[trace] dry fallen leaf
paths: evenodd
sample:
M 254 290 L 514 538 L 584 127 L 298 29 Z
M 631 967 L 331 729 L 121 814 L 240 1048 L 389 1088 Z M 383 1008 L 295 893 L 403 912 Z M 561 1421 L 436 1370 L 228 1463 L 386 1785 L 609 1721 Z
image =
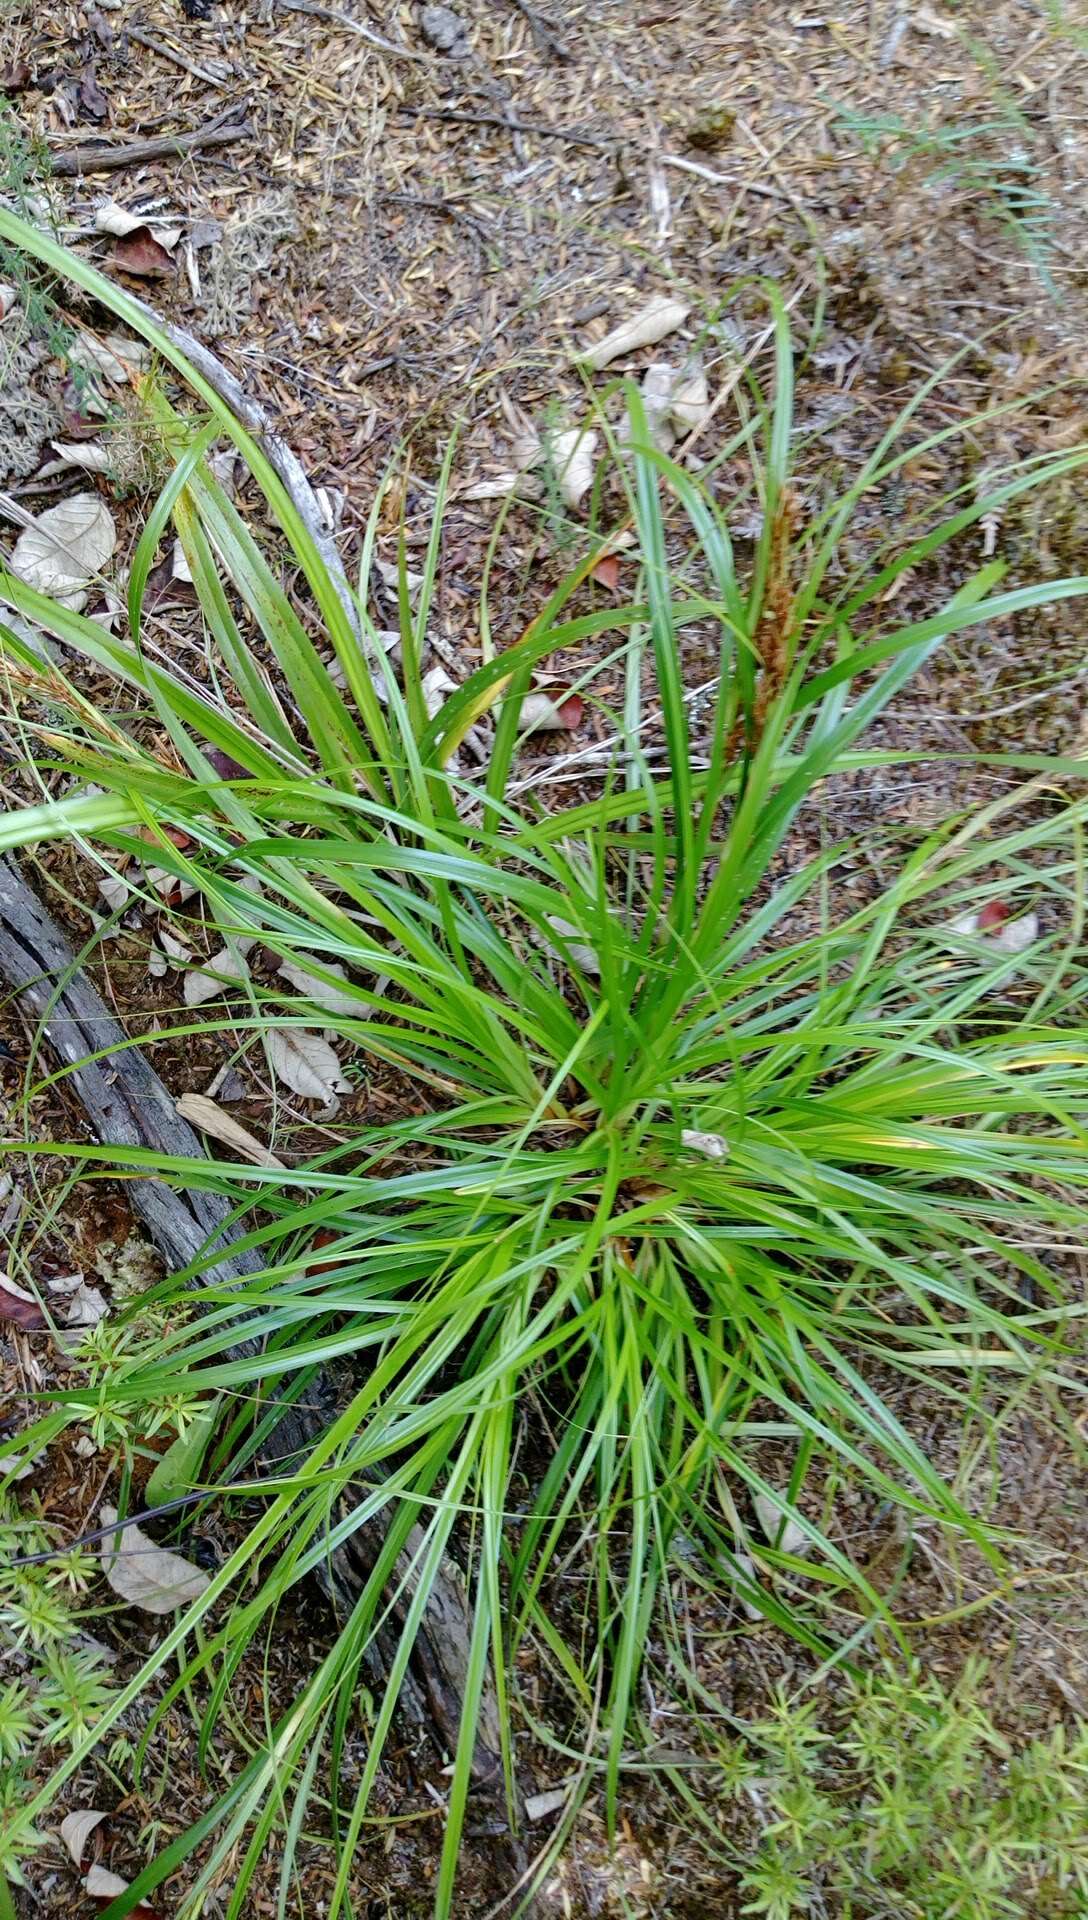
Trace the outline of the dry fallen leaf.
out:
M 248 977 L 249 973 L 242 947 L 248 947 L 252 942 L 240 941 L 237 948 L 225 948 L 213 956 L 204 967 L 187 972 L 184 979 L 183 995 L 186 1007 L 197 1007 L 226 991 Z
M 584 703 L 578 694 L 557 688 L 552 690 L 531 692 L 522 701 L 519 718 L 519 728 L 523 733 L 553 730 L 575 730 L 580 726 L 584 711 Z
M 149 227 L 141 225 L 115 241 L 111 254 L 112 265 L 132 277 L 149 278 L 164 277 L 177 271 L 173 257 L 154 236 Z
M 1039 937 L 1039 919 L 1035 912 L 1013 918 L 1001 901 L 992 901 L 979 911 L 960 914 L 949 923 L 948 932 L 980 940 L 986 947 L 997 953 L 1016 955 L 1028 949 Z
M 548 445 L 563 501 L 572 510 L 576 511 L 593 481 L 598 436 L 595 431 L 575 428 L 551 436 Z
M 807 1535 L 798 1523 L 783 1515 L 780 1505 L 769 1495 L 754 1491 L 751 1497 L 753 1507 L 760 1525 L 769 1543 L 785 1553 L 800 1555 L 808 1551 L 811 1544 Z
M 593 371 L 600 371 L 616 359 L 649 345 L 654 345 L 681 326 L 688 316 L 690 309 L 686 303 L 667 297 L 657 297 L 629 319 L 621 323 L 578 358 Z
M 80 1866 L 87 1840 L 96 1827 L 109 1816 L 104 1810 L 78 1810 L 70 1813 L 62 1820 L 59 1831 L 60 1837 L 76 1866 Z
M 9 312 L 14 308 L 17 298 L 17 291 L 13 286 L 6 284 L 0 284 L 0 321 L 4 320 Z
M 0 1282 L 0 1317 L 8 1320 L 25 1331 L 37 1331 L 46 1328 L 49 1323 L 35 1297 L 19 1286 L 7 1275 Z
M 588 975 L 597 976 L 601 971 L 600 961 L 595 950 L 581 939 L 581 930 L 559 916 L 547 915 L 546 919 L 553 930 L 560 938 L 559 952 Z
M 698 360 L 693 360 L 679 375 L 673 387 L 671 398 L 672 419 L 682 432 L 688 433 L 702 426 L 710 412 L 708 383 L 706 374 Z
M 729 1157 L 729 1143 L 724 1137 L 716 1133 L 692 1129 L 684 1129 L 681 1133 L 681 1144 L 683 1148 L 706 1158 L 719 1161 Z
M 208 1096 L 190 1092 L 179 1097 L 175 1103 L 178 1114 L 195 1126 L 236 1151 L 255 1164 L 273 1168 L 283 1168 L 284 1163 L 250 1132 Z
M 590 576 L 609 592 L 616 593 L 619 583 L 620 560 L 618 554 L 605 552 L 590 568 Z
M 68 1328 L 94 1327 L 108 1313 L 108 1303 L 99 1289 L 80 1281 L 70 1296 L 64 1323 Z
M 665 362 L 654 362 L 645 371 L 642 384 L 642 396 L 651 441 L 662 453 L 669 454 L 674 443 L 675 437 L 670 418 L 673 391 L 679 375 L 679 369 Z
M 136 1525 L 128 1525 L 121 1531 L 119 1546 L 115 1551 L 116 1534 L 103 1540 L 101 1555 L 105 1576 L 112 1590 L 125 1602 L 156 1615 L 167 1614 L 198 1599 L 209 1585 L 209 1576 L 174 1552 L 160 1547 Z M 100 1511 L 103 1526 L 112 1526 L 117 1517 L 117 1509 L 104 1504 Z
M 101 375 L 117 384 L 127 384 L 131 376 L 145 373 L 150 366 L 151 354 L 149 346 L 144 342 L 119 333 L 109 333 L 102 340 L 91 334 L 84 335 L 65 351 L 69 365 Z
M 336 986 L 335 981 L 347 983 L 348 977 L 343 967 L 334 962 L 303 953 L 292 959 L 284 959 L 279 969 L 279 975 L 316 1004 L 330 1012 L 365 1018 L 369 1010 L 358 998 Z M 309 968 L 318 969 L 329 978 L 321 978 Z
M 27 584 L 77 612 L 86 605 L 88 582 L 100 573 L 112 555 L 116 544 L 116 528 L 108 510 L 96 493 L 87 492 L 73 495 L 40 515 L 19 535 L 10 563 L 11 571 Z
M 52 444 L 57 458 L 39 470 L 38 479 L 44 479 L 72 466 L 88 472 L 107 472 L 110 465 L 110 455 L 106 447 L 94 441 L 68 442 L 54 440 Z
M 570 1797 L 570 1786 L 545 1790 L 526 1797 L 524 1804 L 525 1814 L 530 1821 L 537 1822 L 564 1808 Z
M 147 212 L 139 213 L 129 211 L 110 198 L 95 209 L 94 223 L 98 232 L 117 238 L 124 238 L 141 229 L 146 229 L 163 249 L 171 253 L 181 237 L 182 225 L 164 222 Z
M 132 889 L 126 877 L 114 872 L 109 872 L 101 877 L 98 882 L 98 891 L 111 912 L 116 912 L 123 908 L 131 896 Z M 133 879 L 138 879 L 138 868 L 133 875 Z
M 268 1055 L 274 1073 L 287 1086 L 302 1097 L 319 1100 L 328 1105 L 334 1102 L 337 1095 L 351 1091 L 351 1084 L 345 1077 L 333 1048 L 318 1034 L 307 1029 L 273 1028 L 267 1036 Z
M 83 1883 L 85 1891 L 89 1898 L 101 1903 L 114 1900 L 118 1895 L 127 1893 L 129 1883 L 113 1872 L 96 1864 L 90 1867 Z M 142 1902 L 129 1910 L 128 1920 L 161 1920 L 160 1913 Z

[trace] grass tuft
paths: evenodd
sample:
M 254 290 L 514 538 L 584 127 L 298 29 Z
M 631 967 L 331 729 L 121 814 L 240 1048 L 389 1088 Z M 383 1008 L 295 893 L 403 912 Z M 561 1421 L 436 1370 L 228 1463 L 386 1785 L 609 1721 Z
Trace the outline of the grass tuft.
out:
M 169 1277 L 156 1296 L 174 1314 L 62 1400 L 71 1421 L 219 1396 L 227 1417 L 216 1475 L 239 1479 L 267 1396 L 335 1361 L 353 1362 L 351 1396 L 305 1464 L 250 1489 L 262 1508 L 246 1539 L 21 1812 L 28 1829 L 91 1747 L 178 1657 L 146 1735 L 177 1696 L 203 1697 L 207 1746 L 245 1652 L 332 1546 L 382 1516 L 387 1546 L 334 1647 L 214 1811 L 133 1883 L 131 1906 L 216 1835 L 178 1912 L 193 1916 L 232 1860 L 227 1920 L 243 1915 L 256 1858 L 276 1830 L 290 1860 L 325 1768 L 337 1776 L 391 1567 L 407 1551 L 414 1595 L 354 1798 L 334 1818 L 329 1920 L 348 1914 L 353 1847 L 367 1815 L 416 1626 L 446 1555 L 462 1562 L 475 1626 L 435 1904 L 449 1915 L 487 1670 L 504 1705 L 504 1762 L 512 1805 L 519 1661 L 530 1653 L 552 1673 L 552 1716 L 615 1820 L 648 1640 L 674 1632 L 661 1590 L 679 1560 L 822 1653 L 880 1630 L 902 1639 L 887 1602 L 848 1555 L 828 1491 L 845 1474 L 913 1520 L 939 1520 L 998 1564 L 1001 1548 L 895 1411 L 903 1382 L 966 1401 L 1007 1380 L 1053 1395 L 1063 1386 L 1076 1313 L 1038 1243 L 1079 1232 L 1086 1188 L 1084 1043 L 1077 1030 L 1084 799 L 1074 759 L 986 811 L 917 837 L 870 895 L 850 883 L 858 847 L 828 842 L 821 817 L 827 781 L 877 760 L 864 735 L 933 652 L 953 636 L 1088 591 L 1083 577 L 1006 590 L 999 561 L 970 572 L 926 620 L 901 623 L 891 588 L 1004 502 L 1084 465 L 1083 448 L 1007 472 L 862 579 L 839 559 L 856 506 L 916 455 L 914 399 L 843 494 L 805 524 L 791 486 L 793 344 L 781 296 L 765 289 L 774 332 L 768 371 L 751 370 L 740 434 L 763 520 L 749 563 L 737 559 L 726 500 L 655 447 L 635 389 L 618 477 L 636 533 L 639 579 L 631 602 L 598 608 L 585 593 L 593 550 L 558 584 L 525 632 L 428 713 L 420 671 L 451 462 L 440 479 L 420 601 L 413 613 L 401 555 L 402 666 L 375 689 L 365 656 L 385 661 L 360 584 L 357 635 L 310 537 L 259 447 L 121 290 L 3 211 L 0 235 L 135 327 L 189 385 L 185 414 L 151 394 L 174 469 L 133 558 L 126 635 L 115 636 L 0 570 L 0 641 L 45 799 L 7 815 L 0 841 L 8 849 L 64 840 L 156 865 L 197 889 L 190 930 L 218 947 L 246 936 L 314 981 L 311 995 L 252 964 L 236 991 L 172 1031 L 221 1026 L 255 1060 L 284 1036 L 329 1031 L 353 1083 L 380 1072 L 396 1103 L 381 1124 L 349 1121 L 334 1148 L 281 1169 L 40 1144 L 89 1166 L 139 1165 L 231 1196 L 263 1265 L 240 1289 L 205 1289 L 203 1315 L 183 1313 L 192 1272 Z M 519 710 L 534 670 L 599 643 L 625 666 L 620 711 L 597 701 L 613 745 L 573 802 L 516 774 Z M 180 538 L 204 617 L 214 672 L 205 683 L 150 641 L 143 593 L 159 542 Z M 223 435 L 246 460 L 276 531 L 262 536 L 216 482 L 207 455 Z M 948 923 L 992 900 L 1005 918 L 1039 915 L 1040 936 L 1019 953 Z M 117 683 L 131 716 L 122 733 L 79 694 L 86 668 Z M 695 720 L 687 672 L 693 643 L 717 657 L 709 712 Z M 470 775 L 461 751 L 472 729 L 495 721 L 489 767 Z M 229 1356 L 241 1316 L 261 1359 Z M 563 1597 L 580 1569 L 582 1607 Z

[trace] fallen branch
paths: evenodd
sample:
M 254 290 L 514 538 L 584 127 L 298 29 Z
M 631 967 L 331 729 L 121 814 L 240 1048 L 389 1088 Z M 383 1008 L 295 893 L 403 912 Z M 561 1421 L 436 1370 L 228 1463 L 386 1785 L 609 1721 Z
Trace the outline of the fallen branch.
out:
M 202 1143 L 139 1048 L 132 1046 L 76 960 L 66 938 L 12 860 L 0 858 L 0 974 L 59 1059 L 100 1143 L 201 1160 Z M 126 1178 L 125 1192 L 170 1271 L 201 1261 L 199 1284 L 235 1282 L 260 1269 L 256 1252 L 232 1246 L 240 1233 L 225 1197 L 190 1185 L 177 1190 L 154 1176 Z M 464 1694 L 472 1625 L 459 1571 L 449 1563 L 435 1582 L 412 1652 L 412 1669 L 400 1703 L 410 1717 L 428 1726 L 441 1752 L 455 1750 Z M 280 1471 L 303 1457 L 323 1431 L 335 1397 L 330 1383 L 318 1376 L 305 1403 L 284 1403 L 262 1453 L 263 1466 Z M 350 1611 L 372 1569 L 382 1540 L 380 1519 L 332 1550 L 315 1576 L 340 1614 Z M 486 1698 L 474 1765 L 478 1779 L 494 1782 L 501 1773 L 497 1702 Z M 393 1575 L 401 1596 L 391 1611 L 401 1624 L 412 1600 L 408 1563 L 418 1536 L 413 1536 Z M 392 1629 L 370 1650 L 369 1679 L 380 1686 L 387 1672 L 395 1635 Z M 230 1349 L 230 1358 L 257 1357 L 259 1344 L 242 1336 Z
M 54 175 L 70 176 L 131 167 L 162 158 L 179 157 L 204 148 L 226 145 L 252 138 L 252 130 L 245 122 L 234 126 L 214 125 L 185 134 L 157 136 L 123 146 L 93 143 L 70 149 L 52 150 L 51 170 Z
M 146 302 L 130 292 L 127 297 L 157 329 L 163 331 L 255 438 L 259 440 L 266 457 L 289 496 L 321 558 L 354 633 L 360 635 L 358 608 L 338 551 L 311 483 L 291 447 L 275 430 L 262 404 L 248 394 L 236 376 L 196 337 L 163 318 Z

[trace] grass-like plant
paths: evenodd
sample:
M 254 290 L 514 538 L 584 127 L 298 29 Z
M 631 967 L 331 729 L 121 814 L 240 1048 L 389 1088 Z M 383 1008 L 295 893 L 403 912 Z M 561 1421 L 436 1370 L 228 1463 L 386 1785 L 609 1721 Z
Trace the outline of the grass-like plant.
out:
M 178 1657 L 166 1703 L 204 1677 L 208 1743 L 235 1671 L 283 1598 L 339 1542 L 383 1516 L 386 1545 L 333 1649 L 213 1812 L 134 1883 L 135 1901 L 217 1835 L 179 1910 L 191 1915 L 230 1858 L 229 1920 L 243 1914 L 255 1862 L 275 1829 L 285 1834 L 281 1912 L 310 1799 L 331 1776 L 337 1869 L 328 1920 L 348 1913 L 352 1854 L 373 1793 L 414 1633 L 445 1555 L 462 1559 L 475 1624 L 435 1907 L 450 1914 L 480 1705 L 489 1669 L 499 1696 L 508 1782 L 518 1655 L 531 1643 L 552 1672 L 555 1736 L 615 1809 L 648 1638 L 672 1632 L 662 1582 L 677 1556 L 821 1649 L 888 1621 L 887 1606 L 846 1552 L 833 1511 L 838 1477 L 999 1552 L 893 1409 L 887 1382 L 903 1377 L 977 1408 L 994 1379 L 1059 1380 L 1071 1313 L 1041 1246 L 1072 1232 L 1084 1201 L 1084 1045 L 1076 1035 L 1082 891 L 1077 762 L 1049 762 L 1049 788 L 1021 815 L 1012 796 L 914 839 L 872 896 L 847 884 L 856 851 L 823 834 L 824 782 L 892 755 L 862 745 L 864 732 L 947 638 L 1088 590 L 1085 577 L 1002 591 L 1000 562 L 973 571 L 929 618 L 901 625 L 892 588 L 1005 502 L 1083 463 L 1083 449 L 1027 464 L 856 576 L 842 554 L 858 503 L 914 455 L 912 401 L 840 498 L 799 526 L 790 489 L 793 379 L 789 319 L 772 288 L 773 366 L 762 384 L 752 368 L 730 454 L 747 457 L 764 521 L 749 563 L 734 558 L 726 503 L 655 447 L 636 391 L 618 463 L 638 543 L 636 600 L 600 609 L 587 595 L 591 549 L 512 645 L 495 654 L 481 604 L 485 660 L 431 716 L 420 671 L 440 559 L 447 459 L 415 609 L 401 565 L 402 663 L 377 692 L 351 615 L 264 453 L 142 310 L 85 264 L 3 212 L 0 233 L 133 326 L 189 386 L 186 417 L 149 386 L 175 466 L 131 560 L 127 633 L 116 637 L 0 570 L 0 597 L 26 625 L 0 625 L 6 668 L 48 797 L 9 815 L 0 833 L 9 849 L 64 837 L 155 862 L 195 888 L 217 945 L 252 936 L 311 975 L 317 1004 L 251 976 L 216 1020 L 256 1052 L 275 1034 L 333 1028 L 349 1076 L 376 1065 L 404 1102 L 385 1123 L 343 1127 L 341 1144 L 283 1172 L 211 1158 L 190 1165 L 65 1145 L 93 1166 L 138 1165 L 231 1195 L 264 1265 L 241 1289 L 204 1289 L 204 1305 L 47 1418 L 130 1412 L 198 1391 L 238 1397 L 218 1466 L 237 1481 L 254 1446 L 254 1403 L 336 1359 L 354 1360 L 353 1393 L 306 1464 L 269 1482 L 252 1531 L 99 1721 L 100 1734 Z M 534 668 L 598 644 L 623 671 L 610 757 L 569 804 L 518 763 L 519 711 Z M 335 1790 L 365 1648 L 386 1616 L 388 1576 L 408 1546 L 414 1564 L 406 1626 L 350 1805 Z M 151 641 L 143 602 L 149 570 L 169 529 L 182 541 L 207 628 L 206 677 Z M 946 929 L 952 917 L 997 901 L 1044 910 L 1042 936 L 1020 955 Z M 204 456 L 220 434 L 242 453 L 279 533 L 262 540 L 215 480 Z M 29 625 L 124 690 L 125 724 L 101 717 Z M 719 664 L 709 715 L 693 729 L 684 644 L 711 636 Z M 366 609 L 380 502 L 363 540 L 356 623 L 382 662 Z M 484 715 L 496 720 L 487 767 L 468 775 L 458 749 Z M 31 1823 L 86 1750 L 77 1746 L 24 1811 Z M 241 1315 L 264 1343 L 260 1362 L 228 1357 Z M 283 584 L 289 567 L 307 583 L 305 606 Z M 191 1274 L 160 1290 L 180 1302 Z

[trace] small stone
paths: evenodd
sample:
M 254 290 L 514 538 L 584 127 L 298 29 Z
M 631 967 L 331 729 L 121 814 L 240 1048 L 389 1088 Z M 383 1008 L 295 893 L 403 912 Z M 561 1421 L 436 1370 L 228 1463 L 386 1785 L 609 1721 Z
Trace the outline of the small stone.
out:
M 442 5 L 433 5 L 422 8 L 420 18 L 420 24 L 423 37 L 427 43 L 450 58 L 459 59 L 467 57 L 470 51 L 464 22 L 449 7 Z

